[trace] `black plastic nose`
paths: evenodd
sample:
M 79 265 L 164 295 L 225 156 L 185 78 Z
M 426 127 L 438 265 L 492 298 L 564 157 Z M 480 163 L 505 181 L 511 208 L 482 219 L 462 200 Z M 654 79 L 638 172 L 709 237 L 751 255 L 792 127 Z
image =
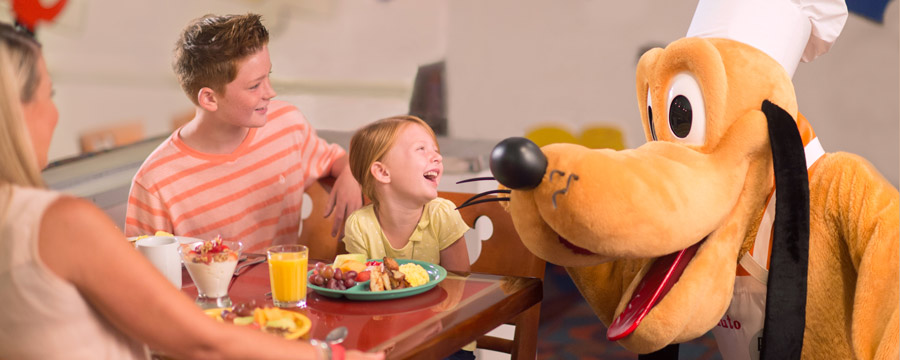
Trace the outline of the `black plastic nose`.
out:
M 498 182 L 511 189 L 524 190 L 535 188 L 540 184 L 548 164 L 547 159 L 537 145 L 528 139 L 521 137 L 512 137 L 499 142 L 492 151 L 490 159 L 490 170 Z

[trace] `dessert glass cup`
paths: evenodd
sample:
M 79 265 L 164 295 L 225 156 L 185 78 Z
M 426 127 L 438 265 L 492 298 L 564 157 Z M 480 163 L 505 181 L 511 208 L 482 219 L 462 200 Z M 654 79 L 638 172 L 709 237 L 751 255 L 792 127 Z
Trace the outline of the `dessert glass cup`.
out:
M 228 295 L 228 289 L 239 258 L 243 243 L 235 241 L 222 241 L 233 253 L 233 255 L 226 253 L 201 255 L 197 254 L 190 254 L 190 250 L 194 249 L 204 242 L 196 242 L 180 246 L 178 250 L 182 260 L 198 291 L 198 296 L 195 300 L 196 304 L 205 309 L 212 308 L 230 308 L 233 304 Z M 223 256 L 217 256 L 220 254 L 228 254 Z

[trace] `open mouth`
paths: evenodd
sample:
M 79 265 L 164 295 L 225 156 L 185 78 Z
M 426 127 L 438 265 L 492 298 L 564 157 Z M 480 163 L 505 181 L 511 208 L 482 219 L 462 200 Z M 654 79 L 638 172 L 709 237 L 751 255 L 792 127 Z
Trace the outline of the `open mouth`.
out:
M 619 316 L 612 322 L 607 332 L 607 338 L 612 341 L 617 341 L 631 334 L 649 312 L 671 289 L 678 280 L 687 266 L 696 254 L 699 247 L 706 239 L 704 239 L 687 248 L 656 259 L 633 292 L 628 304 Z
M 586 249 L 577 246 L 573 244 L 561 236 L 558 236 L 558 239 L 562 245 L 569 249 L 576 254 L 583 255 L 596 255 L 596 254 Z
M 424 178 L 432 182 L 436 182 L 438 174 L 438 172 L 433 170 L 424 173 Z

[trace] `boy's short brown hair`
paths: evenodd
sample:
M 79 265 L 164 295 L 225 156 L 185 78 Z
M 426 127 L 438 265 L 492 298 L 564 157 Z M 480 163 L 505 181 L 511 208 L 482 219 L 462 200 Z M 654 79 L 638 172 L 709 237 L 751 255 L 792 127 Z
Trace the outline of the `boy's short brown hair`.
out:
M 432 137 L 437 145 L 437 138 L 429 125 L 419 118 L 414 116 L 395 116 L 389 118 L 381 119 L 367 125 L 356 131 L 350 141 L 349 161 L 351 173 L 361 186 L 363 194 L 377 205 L 378 201 L 375 192 L 375 180 L 370 171 L 371 166 L 377 161 L 381 161 L 386 153 L 394 144 L 401 129 L 405 126 L 417 124 L 423 127 Z
M 261 22 L 261 16 L 256 14 L 244 15 L 206 15 L 192 21 L 185 27 L 176 43 L 173 66 L 177 78 L 183 89 L 192 102 L 198 104 L 197 95 L 200 89 L 208 87 L 217 92 L 224 92 L 225 86 L 236 78 L 238 61 L 261 50 L 268 42 L 268 32 Z

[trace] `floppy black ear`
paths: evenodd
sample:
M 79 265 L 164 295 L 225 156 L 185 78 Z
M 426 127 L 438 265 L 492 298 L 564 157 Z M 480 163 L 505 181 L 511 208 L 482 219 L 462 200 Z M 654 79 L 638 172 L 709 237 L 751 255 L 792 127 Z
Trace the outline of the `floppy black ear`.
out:
M 776 192 L 774 231 L 767 286 L 767 293 L 761 359 L 799 359 L 801 354 L 805 323 L 808 263 L 809 229 L 809 188 L 804 146 L 794 119 L 784 110 L 766 99 L 762 104 L 762 111 L 766 115 L 773 158 Z

